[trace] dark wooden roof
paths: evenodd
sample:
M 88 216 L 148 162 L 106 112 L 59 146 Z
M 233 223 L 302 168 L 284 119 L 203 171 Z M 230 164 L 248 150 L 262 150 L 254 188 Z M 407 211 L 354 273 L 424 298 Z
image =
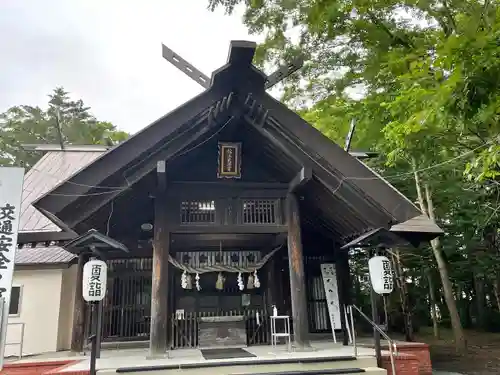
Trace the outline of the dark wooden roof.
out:
M 344 242 L 374 228 L 390 228 L 396 224 L 400 231 L 408 230 L 413 233 L 442 233 L 441 229 L 427 218 L 419 219 L 419 225 L 406 228 L 405 223 L 422 215 L 418 208 L 386 181 L 365 165 L 329 139 L 295 113 L 265 92 L 265 85 L 267 77 L 251 64 L 256 44 L 248 42 L 232 42 L 227 64 L 213 73 L 209 88 L 195 98 L 161 118 L 126 141 L 111 149 L 74 175 L 34 202 L 35 207 L 63 228 L 72 229 L 117 196 L 122 194 L 138 181 L 155 169 L 157 161 L 170 159 L 209 139 L 229 122 L 242 121 L 249 126 L 242 126 L 241 131 L 254 140 L 255 147 L 268 157 L 275 170 L 283 172 L 283 176 L 289 176 L 290 172 L 299 173 L 303 167 L 312 171 L 312 178 L 301 191 L 304 220 L 327 229 Z

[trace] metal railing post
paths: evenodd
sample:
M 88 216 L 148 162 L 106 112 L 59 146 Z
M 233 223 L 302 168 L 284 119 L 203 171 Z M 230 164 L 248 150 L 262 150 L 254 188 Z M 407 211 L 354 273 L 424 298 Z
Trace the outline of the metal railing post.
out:
M 25 323 L 22 323 L 21 328 L 21 335 L 20 346 L 19 359 L 22 359 L 23 348 L 24 344 L 24 339 L 25 327 Z
M 378 331 L 383 338 L 388 342 L 392 373 L 394 375 L 396 375 L 396 371 L 395 360 L 394 356 L 397 354 L 397 346 L 395 342 L 376 324 L 365 314 L 355 305 L 351 305 L 351 312 L 353 308 L 358 311 L 359 314 Z
M 22 359 L 23 347 L 24 343 L 25 323 L 23 322 L 14 322 L 10 323 L 7 323 L 7 327 L 11 326 L 20 325 L 21 327 L 21 334 L 20 341 L 18 342 L 7 342 L 6 341 L 5 346 L 14 345 L 19 345 L 19 349 L 18 360 Z
M 354 321 L 353 310 L 351 305 L 349 305 L 348 308 L 349 309 L 350 321 L 352 336 L 352 342 L 354 349 L 354 356 L 357 357 L 358 353 L 357 346 L 355 330 Z

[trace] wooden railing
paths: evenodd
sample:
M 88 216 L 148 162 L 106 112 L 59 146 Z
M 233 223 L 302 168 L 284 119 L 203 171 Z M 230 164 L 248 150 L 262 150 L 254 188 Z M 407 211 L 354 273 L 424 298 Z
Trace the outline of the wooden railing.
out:
M 212 312 L 198 312 L 185 313 L 183 319 L 176 319 L 175 313 L 171 317 L 171 349 L 184 348 L 196 348 L 198 345 L 198 318 L 202 317 L 221 316 L 245 316 L 246 320 L 247 345 L 261 345 L 270 343 L 270 326 L 269 317 L 264 314 L 264 310 L 256 309 L 250 309 L 246 310 L 234 310 L 220 313 Z M 257 311 L 259 314 L 259 325 L 257 322 Z

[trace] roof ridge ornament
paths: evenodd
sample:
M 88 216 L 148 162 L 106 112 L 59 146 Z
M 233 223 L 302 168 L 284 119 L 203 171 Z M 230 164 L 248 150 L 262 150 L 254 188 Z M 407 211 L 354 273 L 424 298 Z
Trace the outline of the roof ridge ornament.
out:
M 292 61 L 279 66 L 277 70 L 270 75 L 266 75 L 251 64 L 253 59 L 257 45 L 255 42 L 247 41 L 235 41 L 231 41 L 226 65 L 223 68 L 229 65 L 248 65 L 260 73 L 265 77 L 265 90 L 269 89 L 289 76 L 294 73 L 302 67 L 304 62 L 304 58 L 301 54 Z M 162 44 L 162 54 L 165 59 L 200 85 L 205 89 L 209 89 L 213 82 L 213 78 L 220 69 L 216 70 L 212 73 L 212 80 L 198 69 L 168 47 Z

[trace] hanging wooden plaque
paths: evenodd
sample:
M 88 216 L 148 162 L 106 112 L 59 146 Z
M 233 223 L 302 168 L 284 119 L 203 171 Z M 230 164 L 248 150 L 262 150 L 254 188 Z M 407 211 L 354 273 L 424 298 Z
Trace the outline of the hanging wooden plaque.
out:
M 218 165 L 217 178 L 233 178 L 237 179 L 241 178 L 241 143 L 219 142 L 218 145 Z

